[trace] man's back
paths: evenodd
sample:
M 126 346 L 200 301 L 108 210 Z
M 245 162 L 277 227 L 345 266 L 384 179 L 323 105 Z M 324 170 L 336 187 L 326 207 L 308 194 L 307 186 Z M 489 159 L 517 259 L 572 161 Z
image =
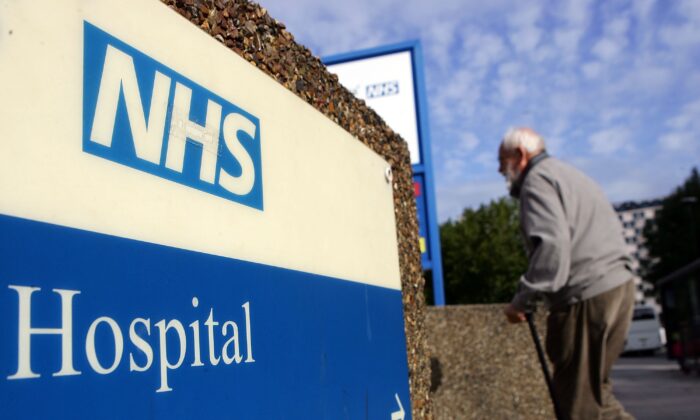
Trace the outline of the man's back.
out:
M 577 169 L 554 158 L 546 158 L 534 165 L 523 181 L 520 194 L 521 224 L 528 249 L 531 254 L 540 253 L 525 276 L 532 281 L 552 279 L 551 289 L 542 289 L 553 306 L 566 305 L 590 298 L 622 284 L 630 279 L 631 275 L 628 267 L 630 259 L 626 252 L 620 224 L 609 201 L 595 182 Z

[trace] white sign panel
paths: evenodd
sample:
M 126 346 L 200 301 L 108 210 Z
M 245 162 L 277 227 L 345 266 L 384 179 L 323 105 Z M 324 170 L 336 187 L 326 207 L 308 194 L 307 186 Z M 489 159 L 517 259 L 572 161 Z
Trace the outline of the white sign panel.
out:
M 75 1 L 68 2 L 0 1 L 0 125 L 2 136 L 0 143 L 0 211 L 7 214 L 128 237 L 326 275 L 343 277 L 399 289 L 400 285 L 391 185 L 383 179 L 387 163 L 318 111 L 195 26 L 157 1 Z M 220 166 L 229 154 L 236 160 L 237 142 L 225 139 L 227 116 L 237 129 L 236 107 L 259 126 L 245 131 L 259 135 L 260 161 L 251 160 L 261 189 L 239 188 L 240 205 L 229 199 L 237 188 L 214 190 L 228 174 L 243 178 L 253 153 L 239 153 L 243 168 Z M 133 148 L 140 167 L 93 151 L 121 146 L 107 134 L 113 125 L 116 134 L 122 121 L 134 131 Z M 218 138 L 204 129 L 214 117 L 221 125 Z M 211 185 L 212 191 L 179 178 L 189 173 L 201 185 Z M 246 204 L 243 199 L 257 192 L 263 196 Z M 168 107 L 151 106 L 153 94 Z M 17 175 L 30 187 L 17 186 Z M 101 48 L 99 55 L 92 49 L 94 44 Z M 216 139 L 219 149 L 208 146 Z M 163 173 L 174 174 L 165 181 Z
M 418 164 L 422 162 L 419 148 L 417 119 L 411 54 L 409 50 L 395 53 L 334 64 L 328 66 L 329 71 L 338 75 L 339 81 L 357 97 L 362 99 L 382 117 L 388 125 L 400 135 L 408 144 L 412 164 Z

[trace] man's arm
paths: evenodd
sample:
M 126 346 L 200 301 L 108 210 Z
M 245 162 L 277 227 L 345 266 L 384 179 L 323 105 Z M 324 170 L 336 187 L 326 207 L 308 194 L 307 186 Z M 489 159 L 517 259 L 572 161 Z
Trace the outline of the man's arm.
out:
M 529 181 L 527 186 L 521 193 L 521 219 L 523 231 L 531 247 L 527 273 L 521 277 L 519 289 L 511 303 L 512 308 L 523 313 L 539 293 L 554 293 L 566 284 L 569 276 L 571 257 L 571 237 L 568 223 L 566 219 L 562 203 L 556 186 L 548 180 L 541 176 L 533 176 Z

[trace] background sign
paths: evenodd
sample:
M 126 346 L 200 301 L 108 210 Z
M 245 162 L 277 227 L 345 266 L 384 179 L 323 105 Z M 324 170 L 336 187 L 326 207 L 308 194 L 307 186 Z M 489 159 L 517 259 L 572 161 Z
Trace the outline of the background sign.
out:
M 408 144 L 412 164 L 418 164 L 422 162 L 419 143 L 418 122 L 412 58 L 412 53 L 409 49 L 381 54 L 362 57 L 358 55 L 352 59 L 338 60 L 338 56 L 331 57 L 324 59 L 330 71 L 338 75 L 340 82 L 354 94 L 357 98 L 365 100 Z
M 432 160 L 428 122 L 428 111 L 425 93 L 421 47 L 418 41 L 404 43 L 332 56 L 323 59 L 329 70 L 338 75 L 339 81 L 359 98 L 365 100 L 408 144 L 414 176 L 414 189 L 418 214 L 422 267 L 432 275 L 434 305 L 441 306 L 445 304 L 439 232 L 433 177 Z
M 68 2 L 0 1 L 0 341 L 0 405 L 8 418 L 185 418 L 411 418 L 398 256 L 391 184 L 385 178 L 386 162 L 331 121 L 250 64 L 157 1 L 127 0 L 119 2 L 74 0 Z

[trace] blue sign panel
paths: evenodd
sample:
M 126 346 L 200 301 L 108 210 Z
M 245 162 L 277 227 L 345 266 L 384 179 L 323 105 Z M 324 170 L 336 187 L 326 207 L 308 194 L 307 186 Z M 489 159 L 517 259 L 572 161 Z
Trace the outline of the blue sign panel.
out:
M 88 153 L 192 187 L 258 209 L 263 210 L 260 122 L 258 118 L 87 22 L 84 22 L 83 150 Z
M 18 218 L 0 215 L 0 324 L 0 407 L 9 418 L 93 419 L 158 418 L 216 418 L 269 419 L 410 418 L 407 364 L 400 291 L 132 240 Z

